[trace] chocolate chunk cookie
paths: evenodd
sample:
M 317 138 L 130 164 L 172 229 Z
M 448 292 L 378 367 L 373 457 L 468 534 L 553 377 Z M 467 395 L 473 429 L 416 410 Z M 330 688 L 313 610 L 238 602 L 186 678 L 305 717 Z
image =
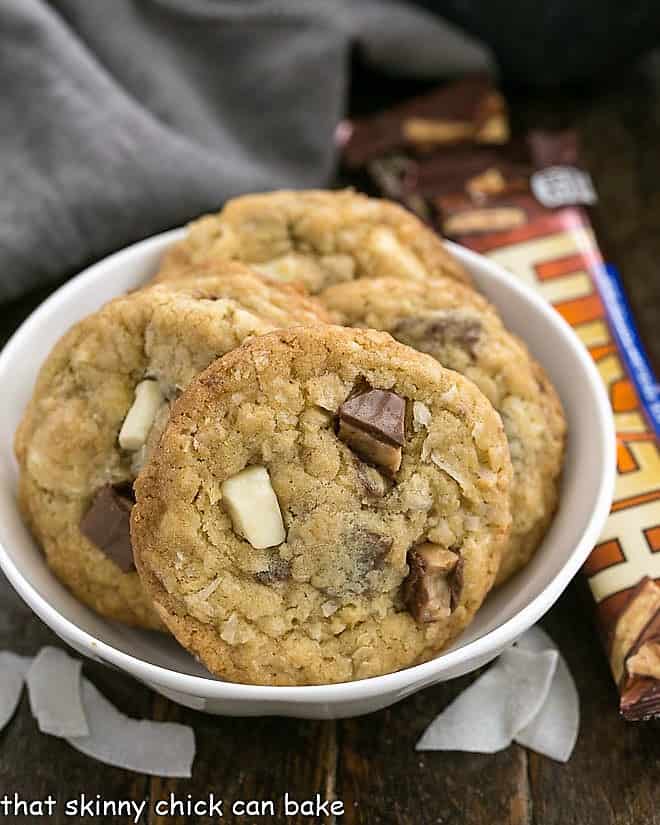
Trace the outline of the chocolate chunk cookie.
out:
M 160 624 L 143 592 L 134 569 L 128 522 L 133 501 L 132 483 L 167 420 L 170 403 L 200 370 L 250 336 L 284 325 L 321 322 L 315 304 L 282 284 L 270 282 L 237 263 L 226 263 L 222 277 L 159 285 L 118 298 L 73 327 L 57 344 L 41 370 L 34 393 L 18 431 L 15 444 L 20 470 L 20 497 L 22 509 L 54 572 L 81 600 L 105 616 L 139 626 L 155 627 Z
M 559 480 L 564 452 L 565 422 L 559 398 L 540 365 L 532 358 L 523 343 L 504 328 L 493 307 L 474 291 L 443 278 L 405 285 L 394 279 L 374 279 L 329 288 L 319 296 L 323 304 L 344 324 L 386 330 L 401 342 L 433 356 L 446 367 L 456 370 L 475 382 L 501 415 L 509 443 L 514 475 L 512 490 L 512 528 L 510 540 L 503 552 L 497 583 L 502 583 L 525 564 L 534 553 L 547 529 L 557 506 Z
M 386 673 L 435 656 L 467 625 L 490 589 L 509 530 L 511 465 L 500 417 L 473 383 L 381 332 L 329 327 L 293 329 L 257 337 L 211 365 L 178 399 L 159 445 L 136 482 L 132 532 L 137 568 L 157 611 L 178 640 L 219 677 L 245 683 L 284 685 L 335 683 Z
M 284 191 L 244 196 L 229 201 L 220 213 L 202 217 L 189 225 L 186 237 L 168 252 L 156 280 L 179 277 L 190 268 L 217 259 L 236 259 L 248 263 L 258 270 L 283 281 L 300 283 L 313 294 L 333 284 L 365 277 L 385 276 L 414 281 L 441 274 L 462 281 L 469 281 L 469 275 L 445 248 L 438 236 L 405 209 L 388 201 L 370 198 L 352 191 Z

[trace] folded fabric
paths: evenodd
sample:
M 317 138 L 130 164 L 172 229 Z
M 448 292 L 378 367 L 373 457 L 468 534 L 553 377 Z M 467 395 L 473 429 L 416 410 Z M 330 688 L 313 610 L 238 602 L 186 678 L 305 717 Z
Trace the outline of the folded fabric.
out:
M 141 238 L 182 223 L 240 193 L 280 187 L 301 188 L 327 184 L 334 168 L 333 132 L 345 108 L 351 45 L 359 43 L 367 60 L 387 70 L 431 77 L 482 69 L 490 64 L 488 52 L 425 10 L 386 0 L 291 0 L 282 3 L 269 0 L 116 0 L 106 3 L 71 0 L 5 0 L 0 6 L 0 75 L 3 79 L 3 102 L 0 113 L 0 301 L 70 274 L 85 264 Z

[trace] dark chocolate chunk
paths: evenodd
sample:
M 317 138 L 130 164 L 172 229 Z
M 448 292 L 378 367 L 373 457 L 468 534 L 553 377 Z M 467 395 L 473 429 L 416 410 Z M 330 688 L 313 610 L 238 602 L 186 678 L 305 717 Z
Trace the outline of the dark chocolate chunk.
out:
M 279 582 L 286 581 L 290 576 L 290 562 L 278 556 L 271 560 L 268 569 L 254 573 L 255 580 L 261 584 L 267 585 Z
M 408 551 L 409 574 L 403 583 L 403 600 L 415 620 L 420 623 L 428 623 L 447 618 L 455 607 L 458 601 L 462 587 L 462 564 L 458 555 L 442 547 L 427 542 Z
M 465 314 L 450 310 L 440 310 L 421 316 L 413 316 L 400 319 L 392 330 L 393 337 L 402 342 L 419 350 L 439 357 L 441 351 L 444 347 L 454 345 L 464 350 L 473 358 L 481 336 L 481 324 L 478 318 L 466 316 Z
M 648 668 L 648 661 L 657 662 L 657 651 L 660 644 L 660 610 L 655 610 L 640 632 L 625 658 L 625 673 L 620 705 L 621 712 L 625 719 L 632 721 L 646 720 L 660 715 L 660 679 L 651 675 L 658 667 Z M 647 578 L 642 580 L 638 593 L 646 589 L 651 580 Z M 646 662 L 646 667 L 641 666 Z
M 124 572 L 128 572 L 134 569 L 134 561 L 130 535 L 130 516 L 133 505 L 132 488 L 129 484 L 116 485 L 106 484 L 97 491 L 90 506 L 81 520 L 80 525 L 81 533 L 98 548 Z
M 660 642 L 660 608 L 652 614 L 642 629 L 626 657 L 626 663 L 639 652 L 639 651 L 645 644 L 653 642 Z
M 341 420 L 351 424 L 363 430 L 388 443 L 402 446 L 405 438 L 404 424 L 405 418 L 405 400 L 393 392 L 387 390 L 371 389 L 364 392 L 350 397 L 340 406 L 339 413 Z
M 376 390 L 368 389 L 349 397 L 339 408 L 339 437 L 364 460 L 377 465 L 392 475 L 401 467 L 401 446 L 405 440 L 406 401 L 395 393 L 388 390 Z
M 494 150 L 488 147 L 459 147 L 412 161 L 402 170 L 403 176 L 401 186 L 404 193 L 415 191 L 426 197 L 433 198 L 459 192 L 469 193 L 469 189 L 474 187 L 474 180 L 494 169 L 505 184 L 503 192 L 525 192 L 528 188 L 528 179 L 533 169 L 522 152 L 518 143 L 513 146 Z
M 463 96 L 464 100 L 460 101 L 455 93 L 455 102 L 460 105 L 452 107 L 445 105 L 445 111 L 434 113 L 429 117 L 417 114 L 404 119 L 402 126 L 403 135 L 407 143 L 423 151 L 428 151 L 438 147 L 445 147 L 468 141 L 486 144 L 502 144 L 508 142 L 510 131 L 504 98 L 496 90 L 476 87 L 469 88 L 460 82 L 452 87 L 448 87 L 448 91 L 457 92 Z
M 349 397 L 339 408 L 339 422 L 338 435 L 345 443 L 366 461 L 382 467 L 390 474 L 394 474 L 400 467 L 402 455 L 401 447 L 405 438 L 405 400 L 391 391 L 375 389 L 369 389 Z

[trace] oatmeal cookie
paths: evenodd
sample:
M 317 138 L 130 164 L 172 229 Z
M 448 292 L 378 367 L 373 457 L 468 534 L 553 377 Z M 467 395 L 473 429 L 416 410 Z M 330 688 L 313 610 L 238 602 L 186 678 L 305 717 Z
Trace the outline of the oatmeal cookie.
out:
M 510 525 L 511 460 L 500 418 L 474 383 L 381 332 L 329 327 L 291 329 L 257 337 L 209 366 L 178 399 L 159 445 L 135 484 L 136 501 L 131 524 L 137 569 L 160 617 L 177 639 L 219 677 L 243 683 L 285 685 L 336 683 L 388 673 L 435 656 L 470 622 L 493 582 Z
M 480 294 L 446 279 L 437 279 L 415 284 L 404 284 L 394 279 L 374 279 L 332 287 L 319 296 L 322 303 L 343 324 L 384 330 L 403 343 L 433 356 L 444 366 L 462 373 L 476 384 L 501 415 L 509 444 L 514 473 L 512 489 L 512 509 L 513 521 L 510 540 L 503 552 L 497 583 L 501 584 L 528 562 L 540 543 L 556 510 L 565 439 L 565 421 L 560 400 L 542 368 L 531 356 L 523 343 L 504 328 L 494 308 Z
M 462 281 L 469 281 L 469 275 L 459 262 L 447 251 L 441 239 L 410 212 L 389 201 L 369 197 L 349 191 L 310 191 L 281 191 L 243 196 L 230 200 L 218 214 L 203 216 L 189 225 L 186 236 L 166 254 L 156 281 L 179 277 L 194 267 L 219 259 L 235 259 L 248 263 L 256 269 L 280 280 L 302 284 L 312 294 L 333 284 L 365 277 L 386 276 L 416 281 L 440 274 Z
M 77 597 L 104 616 L 138 626 L 155 627 L 160 624 L 141 588 L 134 566 L 129 531 L 133 481 L 167 420 L 170 403 L 191 380 L 213 360 L 240 344 L 246 338 L 285 325 L 322 322 L 313 303 L 284 285 L 269 281 L 236 263 L 226 263 L 223 276 L 158 285 L 120 297 L 77 324 L 59 341 L 42 368 L 33 395 L 17 432 L 15 444 L 20 470 L 20 498 L 22 509 L 54 572 Z

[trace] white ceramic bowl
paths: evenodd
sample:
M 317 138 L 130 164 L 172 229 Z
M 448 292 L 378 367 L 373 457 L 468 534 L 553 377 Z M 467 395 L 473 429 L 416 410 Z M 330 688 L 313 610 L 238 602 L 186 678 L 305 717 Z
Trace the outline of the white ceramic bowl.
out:
M 54 343 L 72 324 L 113 297 L 145 282 L 154 272 L 164 250 L 182 234 L 176 230 L 139 243 L 96 264 L 60 288 L 33 313 L 12 338 L 0 356 L 0 384 L 3 402 L 0 409 L 0 565 L 19 594 L 57 635 L 83 655 L 119 668 L 180 704 L 212 713 L 235 715 L 283 715 L 314 718 L 330 718 L 357 715 L 381 709 L 429 685 L 465 674 L 489 662 L 547 612 L 578 570 L 598 538 L 611 504 L 615 466 L 615 440 L 611 410 L 599 375 L 583 345 L 562 318 L 538 296 L 498 266 L 483 257 L 452 244 L 452 251 L 471 272 L 477 285 L 499 309 L 508 327 L 522 337 L 545 367 L 558 390 L 567 414 L 569 435 L 560 510 L 544 542 L 532 562 L 506 585 L 490 595 L 471 625 L 451 647 L 435 660 L 391 674 L 340 685 L 297 687 L 246 686 L 216 680 L 171 639 L 164 635 L 131 629 L 102 619 L 77 601 L 50 572 L 39 549 L 20 518 L 15 499 L 16 467 L 12 449 L 13 435 L 33 386 L 38 369 Z

